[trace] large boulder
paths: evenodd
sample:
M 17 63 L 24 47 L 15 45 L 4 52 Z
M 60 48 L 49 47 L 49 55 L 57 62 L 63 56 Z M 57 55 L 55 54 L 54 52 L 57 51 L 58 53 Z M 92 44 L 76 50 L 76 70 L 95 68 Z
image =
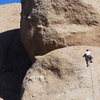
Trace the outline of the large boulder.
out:
M 100 67 L 100 55 L 99 57 L 100 52 L 100 48 L 95 47 L 81 46 L 77 46 L 73 47 L 69 47 L 61 49 L 56 50 L 49 53 L 43 56 L 37 56 L 36 58 L 37 60 L 29 70 L 27 73 L 25 78 L 23 82 L 22 95 L 22 99 L 20 100 L 100 100 Z M 86 49 L 89 49 L 92 53 L 93 58 L 93 63 L 91 63 L 89 67 L 86 67 L 86 64 L 84 58 L 82 57 Z
M 57 48 L 61 48 L 67 46 L 72 45 L 87 44 L 92 44 L 93 42 L 89 35 L 86 35 L 85 33 L 94 34 L 94 33 L 98 33 L 99 30 L 95 27 L 98 26 L 99 26 L 100 12 L 99 6 L 100 6 L 99 0 L 93 1 L 95 0 L 91 0 L 90 2 L 86 0 L 51 0 L 21 0 L 22 4 L 21 21 L 21 35 L 22 41 L 29 54 L 32 59 L 34 56 L 35 55 L 44 54 Z M 76 36 L 75 32 L 76 33 L 84 33 L 85 37 L 83 35 L 75 39 L 72 38 Z M 67 37 L 71 34 L 72 34 L 71 41 L 71 43 L 69 37 Z M 86 37 L 90 37 L 88 41 L 84 38 Z M 81 42 L 82 37 L 84 37 L 83 42 Z

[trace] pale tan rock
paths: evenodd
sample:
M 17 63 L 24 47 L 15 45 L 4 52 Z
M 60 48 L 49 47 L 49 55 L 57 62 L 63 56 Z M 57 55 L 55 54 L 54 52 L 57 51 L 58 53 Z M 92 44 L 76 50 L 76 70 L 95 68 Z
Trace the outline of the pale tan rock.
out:
M 72 46 L 74 47 L 70 47 L 56 50 L 49 53 L 43 56 L 39 57 L 37 57 L 37 60 L 29 70 L 27 73 L 23 83 L 22 99 L 20 100 L 100 100 L 100 76 L 99 78 L 100 74 L 100 48 L 95 47 L 83 46 Z M 87 48 L 88 49 L 91 51 L 93 58 L 93 63 L 91 63 L 89 67 L 86 67 L 86 64 L 84 58 L 82 57 Z
M 22 4 L 21 23 L 21 35 L 22 41 L 30 56 L 32 58 L 36 55 L 44 54 L 55 49 L 60 48 L 71 45 L 93 45 L 93 44 L 96 39 L 96 43 L 94 44 L 98 45 L 99 38 L 97 34 L 99 34 L 100 32 L 100 30 L 98 29 L 100 21 L 100 11 L 99 7 L 100 5 L 99 0 L 94 1 L 94 0 L 52 0 L 22 0 Z M 94 37 L 96 36 L 95 40 L 94 41 Z M 89 40 L 85 39 L 88 38 L 89 38 Z M 91 35 L 93 36 L 88 36 Z M 82 38 L 82 42 L 81 40 Z
M 20 28 L 20 19 L 21 5 L 20 3 L 14 3 L 16 4 L 12 4 L 0 5 L 0 32 L 9 31 L 7 30 L 12 30 Z

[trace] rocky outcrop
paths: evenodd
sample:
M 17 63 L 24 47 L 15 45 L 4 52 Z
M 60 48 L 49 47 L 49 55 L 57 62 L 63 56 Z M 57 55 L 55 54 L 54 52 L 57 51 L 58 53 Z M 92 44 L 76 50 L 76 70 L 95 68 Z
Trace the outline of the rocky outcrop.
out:
M 81 46 L 76 46 L 74 47 L 70 47 L 56 50 L 49 53 L 43 56 L 37 56 L 36 58 L 37 60 L 29 70 L 27 73 L 23 83 L 22 94 L 22 100 L 100 100 L 100 90 L 99 92 L 100 86 L 99 87 L 100 82 L 100 76 L 99 78 L 100 72 L 100 67 L 99 69 L 100 63 L 100 56 L 98 56 L 100 53 L 100 48 L 95 47 Z M 93 58 L 93 63 L 91 63 L 89 67 L 86 67 L 86 64 L 84 58 L 82 57 L 84 53 L 87 48 L 91 51 L 94 59 Z
M 34 55 L 37 55 L 44 54 L 55 49 L 60 48 L 71 45 L 73 45 L 73 44 L 74 42 L 73 43 L 69 41 L 68 36 L 77 33 L 83 33 L 87 36 L 85 33 L 95 33 L 94 31 L 96 27 L 97 26 L 99 25 L 100 11 L 100 9 L 97 10 L 97 6 L 99 9 L 99 1 L 97 0 L 96 1 L 92 0 L 92 2 L 88 2 L 87 0 L 21 0 L 22 4 L 21 23 L 21 35 L 22 41 L 30 56 L 33 60 Z M 77 44 L 83 45 L 83 44 L 81 41 L 81 44 L 80 41 L 82 40 L 78 39 L 78 43 L 74 44 L 75 45 L 79 45 Z M 90 37 L 90 41 L 85 42 L 84 44 L 92 44 L 94 42 L 90 43 L 90 42 L 92 39 Z M 83 36 L 81 37 L 77 37 L 80 38 L 84 37 Z M 82 41 L 85 41 L 84 38 Z M 73 37 L 75 37 L 74 35 Z

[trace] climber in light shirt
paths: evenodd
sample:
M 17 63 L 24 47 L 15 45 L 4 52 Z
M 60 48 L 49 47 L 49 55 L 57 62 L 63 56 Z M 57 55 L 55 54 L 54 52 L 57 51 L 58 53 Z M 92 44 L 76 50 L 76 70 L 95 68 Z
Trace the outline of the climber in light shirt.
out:
M 91 64 L 93 61 L 92 62 L 93 57 L 91 56 L 91 52 L 87 49 L 84 55 L 82 56 L 85 57 L 85 60 L 88 68 L 89 65 L 89 61 Z
M 87 49 L 85 53 L 87 57 L 88 56 L 91 56 L 91 52 Z

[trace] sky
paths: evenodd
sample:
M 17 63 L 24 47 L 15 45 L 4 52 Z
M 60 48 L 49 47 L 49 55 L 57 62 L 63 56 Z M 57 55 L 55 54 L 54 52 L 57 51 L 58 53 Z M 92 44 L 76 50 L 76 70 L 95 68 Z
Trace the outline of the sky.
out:
M 21 1 L 19 0 L 0 0 L 0 5 L 13 3 L 19 3 Z

